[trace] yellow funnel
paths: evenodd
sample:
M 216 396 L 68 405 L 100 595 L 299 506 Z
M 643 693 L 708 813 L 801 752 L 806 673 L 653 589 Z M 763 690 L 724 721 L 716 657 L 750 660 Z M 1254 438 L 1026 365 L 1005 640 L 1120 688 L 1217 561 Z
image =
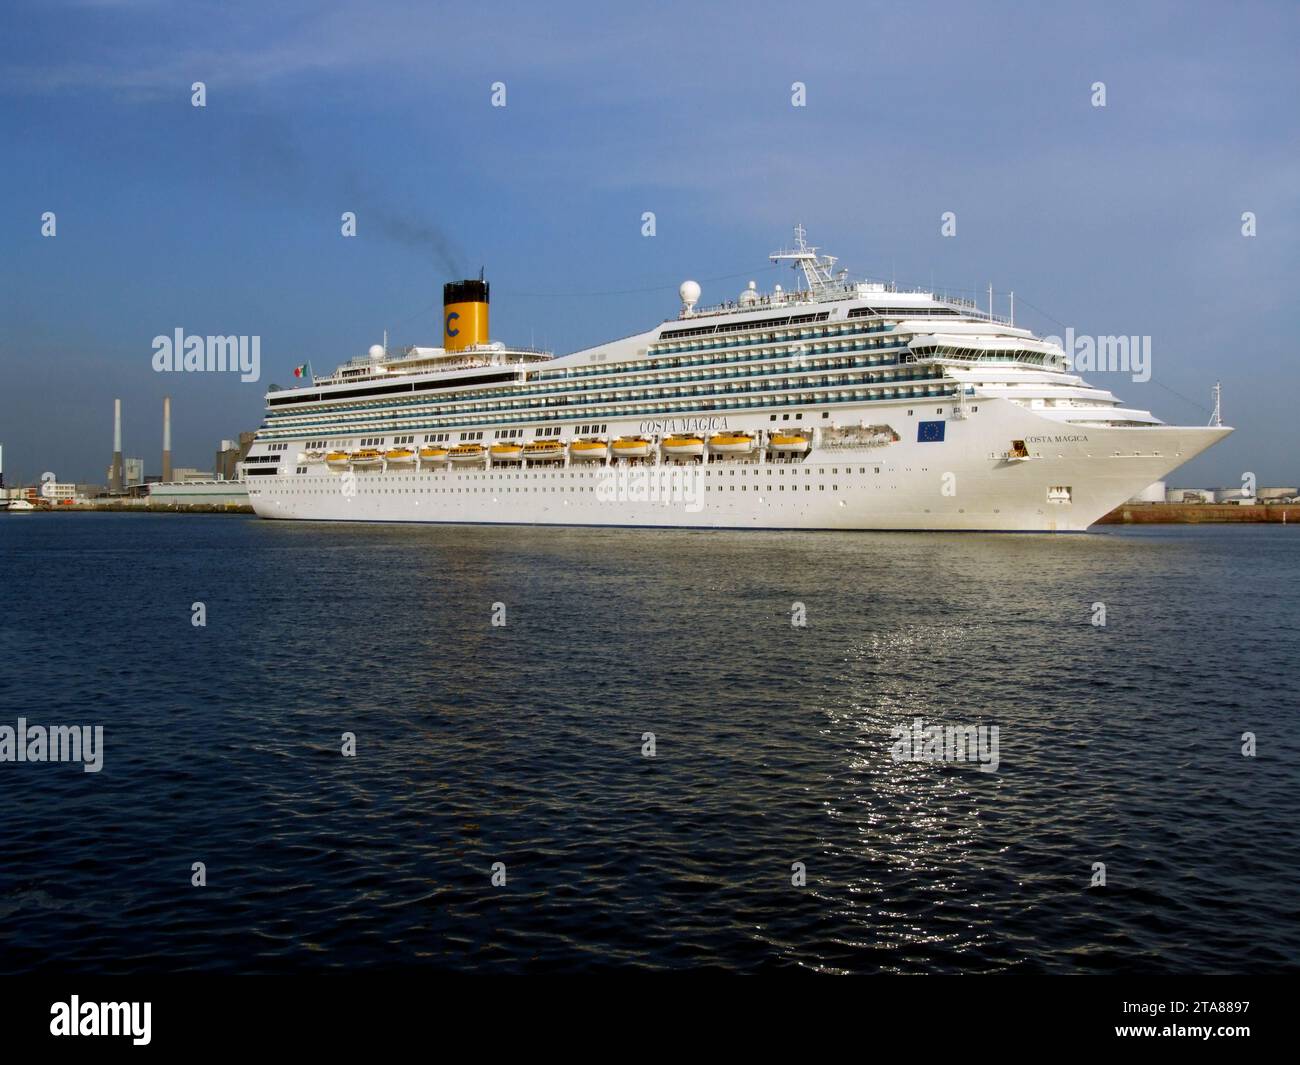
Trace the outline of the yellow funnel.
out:
M 456 351 L 479 345 L 486 345 L 489 341 L 489 285 L 481 279 L 470 279 L 462 281 L 447 283 L 444 287 L 444 348 L 449 351 Z

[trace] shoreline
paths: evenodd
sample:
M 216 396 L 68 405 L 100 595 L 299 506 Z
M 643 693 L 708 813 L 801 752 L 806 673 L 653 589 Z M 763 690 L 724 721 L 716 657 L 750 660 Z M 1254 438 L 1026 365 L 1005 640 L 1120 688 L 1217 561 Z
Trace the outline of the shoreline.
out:
M 68 504 L 38 508 L 25 513 L 36 514 L 69 513 L 136 513 L 159 514 L 163 513 L 242 514 L 250 515 L 254 513 L 251 504 L 213 504 L 209 503 L 179 504 L 162 504 L 152 505 L 145 502 L 130 502 L 115 501 L 106 503 Z

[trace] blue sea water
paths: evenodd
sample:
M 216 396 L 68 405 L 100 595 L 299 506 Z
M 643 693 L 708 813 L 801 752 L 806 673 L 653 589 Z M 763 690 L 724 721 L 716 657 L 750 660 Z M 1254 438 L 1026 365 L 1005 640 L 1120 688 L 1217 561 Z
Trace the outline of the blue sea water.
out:
M 0 762 L 0 972 L 301 972 L 426 968 L 489 971 L 684 969 L 931 973 L 1279 972 L 1300 969 L 1300 696 L 1300 529 L 1266 526 L 1111 527 L 1083 536 L 833 534 L 301 524 L 225 516 L 62 514 L 0 517 L 0 723 L 103 725 L 104 767 Z M 998 726 L 998 772 L 893 759 L 891 728 L 923 723 Z M 191 886 L 192 863 L 205 862 L 207 886 Z M 193 603 L 205 604 L 206 626 L 193 626 Z M 356 757 L 340 753 L 347 732 L 356 735 Z M 1106 886 L 1089 887 L 1101 862 Z

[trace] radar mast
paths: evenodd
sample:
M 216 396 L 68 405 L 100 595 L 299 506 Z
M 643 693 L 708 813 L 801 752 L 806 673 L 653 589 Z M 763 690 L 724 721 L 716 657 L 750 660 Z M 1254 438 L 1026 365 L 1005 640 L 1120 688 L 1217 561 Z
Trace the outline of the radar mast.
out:
M 815 295 L 819 295 L 835 286 L 833 271 L 837 258 L 832 256 L 819 256 L 817 248 L 806 245 L 806 231 L 800 223 L 794 227 L 795 244 L 793 249 L 779 251 L 771 254 L 769 258 L 773 263 L 789 262 L 796 271 L 801 270 L 804 276 L 807 289 Z

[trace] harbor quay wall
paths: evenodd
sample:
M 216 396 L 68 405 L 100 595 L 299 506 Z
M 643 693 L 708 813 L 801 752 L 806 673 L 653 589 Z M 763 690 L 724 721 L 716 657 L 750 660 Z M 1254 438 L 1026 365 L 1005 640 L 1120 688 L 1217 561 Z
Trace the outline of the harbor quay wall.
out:
M 1300 505 L 1179 504 L 1161 503 L 1141 504 L 1125 503 L 1099 519 L 1096 524 L 1186 524 L 1209 523 L 1300 523 Z
M 206 513 L 253 514 L 253 507 L 248 503 L 150 503 L 145 500 L 106 500 L 60 505 L 40 508 L 33 513 L 92 512 L 144 513 Z

